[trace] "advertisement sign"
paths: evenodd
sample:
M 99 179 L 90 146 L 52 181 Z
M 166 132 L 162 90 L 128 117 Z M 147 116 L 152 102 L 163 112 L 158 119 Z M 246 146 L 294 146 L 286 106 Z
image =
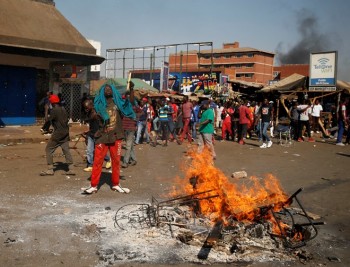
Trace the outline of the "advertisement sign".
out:
M 318 90 L 322 91 L 324 86 L 328 88 L 336 86 L 337 62 L 337 51 L 332 51 L 332 52 L 310 53 L 310 73 L 309 86 L 312 90 L 316 90 L 318 87 Z
M 168 89 L 169 71 L 169 63 L 164 61 L 161 69 L 160 82 L 160 91 L 167 91 Z

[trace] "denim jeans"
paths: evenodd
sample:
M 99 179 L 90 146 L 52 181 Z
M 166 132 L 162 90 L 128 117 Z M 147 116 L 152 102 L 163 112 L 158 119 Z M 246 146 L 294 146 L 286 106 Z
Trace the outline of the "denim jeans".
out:
M 149 139 L 149 135 L 147 127 L 147 121 L 138 121 L 137 124 L 137 134 L 135 142 L 137 144 L 139 144 L 142 136 L 145 135 L 146 141 L 148 144 L 150 137 Z
M 90 136 L 87 136 L 87 167 L 92 167 L 93 165 L 94 155 L 95 147 L 95 143 L 94 139 Z M 110 158 L 107 154 L 104 159 L 106 162 L 110 161 Z
M 342 140 L 344 132 L 344 121 L 342 120 L 338 120 L 338 130 L 337 141 L 335 142 L 340 143 L 342 142 Z
M 197 122 L 192 122 L 192 127 L 191 125 L 192 129 L 192 138 L 195 139 L 197 138 L 197 134 L 196 127 Z
M 271 122 L 262 122 L 262 137 L 263 141 L 268 141 L 269 143 L 270 139 L 267 133 L 268 127 L 270 123 Z
M 135 131 L 131 130 L 126 130 L 124 131 L 125 135 L 126 147 L 125 153 L 123 159 L 123 163 L 128 164 L 129 164 L 129 161 L 137 161 L 136 158 L 134 147 L 134 141 Z

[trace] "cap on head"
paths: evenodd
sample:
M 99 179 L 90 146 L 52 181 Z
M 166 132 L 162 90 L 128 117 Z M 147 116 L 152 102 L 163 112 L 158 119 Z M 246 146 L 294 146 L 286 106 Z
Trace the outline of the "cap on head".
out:
M 59 97 L 56 95 L 54 94 L 50 96 L 49 99 L 50 103 L 53 104 L 61 102 L 60 101 Z
M 208 105 L 209 104 L 209 100 L 204 100 L 200 103 L 203 105 Z
M 141 101 L 146 101 L 147 103 L 148 99 L 145 97 L 141 99 L 143 100 Z

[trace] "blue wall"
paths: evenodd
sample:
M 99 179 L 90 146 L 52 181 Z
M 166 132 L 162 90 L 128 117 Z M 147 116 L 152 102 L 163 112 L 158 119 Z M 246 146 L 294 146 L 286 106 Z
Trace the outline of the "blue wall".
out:
M 36 120 L 35 118 L 36 102 L 36 82 L 37 72 L 35 68 L 30 68 L 6 66 L 0 65 L 0 125 L 26 125 L 35 124 Z

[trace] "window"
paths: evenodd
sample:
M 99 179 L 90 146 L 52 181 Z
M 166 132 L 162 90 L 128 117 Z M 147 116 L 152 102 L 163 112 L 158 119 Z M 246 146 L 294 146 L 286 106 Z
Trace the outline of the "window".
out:
M 241 58 L 243 55 L 239 53 L 237 53 L 233 56 L 236 58 Z
M 247 78 L 253 78 L 253 74 L 251 73 L 246 73 L 245 76 Z
M 222 56 L 219 54 L 214 54 L 213 57 L 216 58 L 220 58 Z
M 248 52 L 247 57 L 250 58 L 254 57 L 254 54 L 253 53 L 249 53 Z
M 225 57 L 223 58 L 231 58 L 231 55 L 227 54 L 223 56 Z
M 236 64 L 235 67 L 238 68 L 242 68 L 242 65 L 240 64 Z
M 249 63 L 244 66 L 247 68 L 253 68 L 254 64 L 253 63 Z

